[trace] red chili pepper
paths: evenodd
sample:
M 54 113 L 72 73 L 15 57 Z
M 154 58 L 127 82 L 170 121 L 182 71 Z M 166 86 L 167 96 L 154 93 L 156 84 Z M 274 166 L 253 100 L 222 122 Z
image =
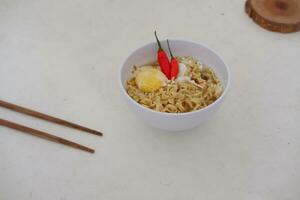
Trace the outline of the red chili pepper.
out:
M 179 72 L 179 65 L 177 59 L 174 57 L 173 57 L 170 47 L 168 39 L 167 41 L 168 47 L 170 55 L 171 55 L 170 68 L 170 79 L 175 79 L 177 76 Z
M 159 63 L 161 70 L 166 76 L 168 79 L 172 79 L 170 77 L 170 65 L 168 57 L 164 50 L 162 48 L 159 40 L 157 36 L 156 31 L 154 32 L 157 42 L 158 46 L 157 59 Z

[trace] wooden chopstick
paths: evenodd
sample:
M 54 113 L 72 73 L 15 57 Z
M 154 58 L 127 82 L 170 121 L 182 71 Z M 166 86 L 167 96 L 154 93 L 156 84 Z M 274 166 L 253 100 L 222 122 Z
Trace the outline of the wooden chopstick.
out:
M 45 114 L 32 110 L 28 108 L 23 107 L 7 102 L 0 100 L 0 106 L 8 109 L 13 110 L 17 112 L 32 116 L 33 117 L 39 118 L 44 120 L 58 124 L 72 128 L 90 133 L 94 134 L 95 135 L 101 136 L 104 135 L 100 132 L 74 123 L 61 119 Z
M 0 118 L 0 125 L 17 130 L 21 131 L 21 132 L 30 134 L 47 140 L 62 144 L 78 149 L 91 153 L 94 153 L 95 151 L 95 150 L 90 148 L 76 143 L 50 134 L 45 132 L 34 129 L 18 124 L 5 120 Z

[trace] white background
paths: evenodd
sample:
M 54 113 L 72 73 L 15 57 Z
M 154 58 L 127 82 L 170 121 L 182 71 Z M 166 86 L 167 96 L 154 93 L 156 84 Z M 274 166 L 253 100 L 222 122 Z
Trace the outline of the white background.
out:
M 0 108 L 0 118 L 7 119 L 67 138 L 97 149 L 94 155 L 53 143 L 0 126 L 0 200 L 83 200 L 126 200 L 203 200 L 299 200 L 300 196 L 300 48 L 300 33 L 284 34 L 268 32 L 252 22 L 244 12 L 244 0 L 149 1 L 93 0 L 48 0 L 0 0 L 0 99 L 28 107 L 100 130 L 106 135 L 102 138 L 48 123 Z M 223 56 L 232 72 L 232 87 L 220 111 L 208 122 L 193 130 L 180 133 L 168 133 L 149 127 L 138 120 L 120 97 L 117 79 L 118 67 L 124 57 L 133 49 L 147 42 L 154 41 L 153 29 L 158 29 L 161 38 L 171 37 L 184 38 L 206 44 Z

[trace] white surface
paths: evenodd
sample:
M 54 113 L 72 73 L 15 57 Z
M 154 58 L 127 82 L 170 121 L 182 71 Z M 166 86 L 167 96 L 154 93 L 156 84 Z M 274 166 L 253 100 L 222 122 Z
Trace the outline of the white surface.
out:
M 127 88 L 126 81 L 132 77 L 133 66 L 139 66 L 152 61 L 156 59 L 157 55 L 157 43 L 155 42 L 148 43 L 134 50 L 126 57 L 119 70 L 119 88 L 124 99 L 139 118 L 145 122 L 145 123 L 164 130 L 173 131 L 182 131 L 191 129 L 196 127 L 208 120 L 215 114 L 224 101 L 224 99 L 227 94 L 230 87 L 230 72 L 223 60 L 218 54 L 208 47 L 191 41 L 183 40 L 175 40 L 171 39 L 170 42 L 175 55 L 179 55 L 184 56 L 188 55 L 193 57 L 200 61 L 204 64 L 210 66 L 216 73 L 222 82 L 224 87 L 224 90 L 222 94 L 215 102 L 204 108 L 193 112 L 176 114 L 172 113 L 164 113 L 151 110 L 139 104 L 128 95 L 126 89 Z M 161 41 L 162 48 L 166 49 L 166 39 Z
M 29 0 L 0 0 L 0 98 L 26 106 L 101 130 L 106 134 L 101 138 L 57 126 L 0 109 L 0 117 L 42 129 L 95 148 L 96 154 L 89 154 L 0 127 L 0 200 L 51 200 L 55 199 L 64 200 L 118 200 L 122 199 L 177 200 L 185 199 L 192 200 L 204 199 L 209 200 L 231 199 L 238 200 L 298 200 L 300 196 L 300 123 L 300 33 L 283 35 L 266 31 L 254 24 L 244 13 L 244 1 L 239 0 L 181 1 L 133 1 L 129 3 L 119 0 L 98 1 L 94 0 L 37 1 Z M 210 121 L 198 128 L 181 134 L 169 134 L 139 123 L 119 95 L 117 72 L 120 62 L 132 49 L 153 39 L 153 29 L 157 29 L 162 37 L 182 37 L 208 45 L 220 53 L 230 67 L 233 79 L 230 92 L 219 113 Z

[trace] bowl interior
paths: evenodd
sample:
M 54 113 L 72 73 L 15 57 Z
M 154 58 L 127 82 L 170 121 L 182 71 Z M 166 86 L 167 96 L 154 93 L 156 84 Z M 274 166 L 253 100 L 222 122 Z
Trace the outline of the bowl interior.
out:
M 225 91 L 228 86 L 229 80 L 229 72 L 227 67 L 219 55 L 209 48 L 203 45 L 188 41 L 180 40 L 169 40 L 173 53 L 173 55 L 180 56 L 190 56 L 194 57 L 200 61 L 201 63 L 206 64 L 214 70 L 221 80 L 224 86 Z M 157 46 L 155 42 L 145 45 L 133 51 L 125 60 L 121 67 L 121 72 L 120 76 L 123 89 L 126 89 L 126 82 L 132 75 L 132 70 L 134 65 L 139 66 L 152 61 L 156 60 Z M 167 52 L 167 45 L 166 41 L 161 41 L 163 49 Z

